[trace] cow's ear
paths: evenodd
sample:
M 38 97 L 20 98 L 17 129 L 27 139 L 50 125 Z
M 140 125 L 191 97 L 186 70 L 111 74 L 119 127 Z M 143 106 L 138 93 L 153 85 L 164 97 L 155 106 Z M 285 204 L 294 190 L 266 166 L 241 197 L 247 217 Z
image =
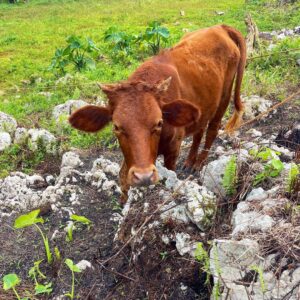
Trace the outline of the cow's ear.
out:
M 192 124 L 198 121 L 200 117 L 200 110 L 195 106 L 183 100 L 177 100 L 166 104 L 162 106 L 163 117 L 165 121 L 166 121 L 170 124 L 176 127 L 187 126 Z
M 69 117 L 69 121 L 72 126 L 77 129 L 87 132 L 96 132 L 100 130 L 106 126 L 111 120 L 111 112 L 109 108 L 104 107 L 100 107 L 92 105 L 87 105 L 77 110 Z

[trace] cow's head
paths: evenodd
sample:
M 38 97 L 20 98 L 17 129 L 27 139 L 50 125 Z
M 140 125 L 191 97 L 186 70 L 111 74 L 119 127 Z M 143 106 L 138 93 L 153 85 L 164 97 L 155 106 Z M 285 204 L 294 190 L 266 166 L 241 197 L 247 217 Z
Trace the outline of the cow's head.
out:
M 154 183 L 159 179 L 155 165 L 155 161 L 157 157 L 159 141 L 163 127 L 169 126 L 182 127 L 187 126 L 198 120 L 199 116 L 199 110 L 191 104 L 183 100 L 173 99 L 175 100 L 164 104 L 163 96 L 169 88 L 171 77 L 154 85 L 149 85 L 143 82 L 108 85 L 99 85 L 109 100 L 108 105 L 104 107 L 89 105 L 79 109 L 72 114 L 69 120 L 72 126 L 80 130 L 87 132 L 95 132 L 100 130 L 106 126 L 109 122 L 113 122 L 113 130 L 119 141 L 124 157 L 126 165 L 128 169 L 127 184 L 132 185 L 146 185 Z

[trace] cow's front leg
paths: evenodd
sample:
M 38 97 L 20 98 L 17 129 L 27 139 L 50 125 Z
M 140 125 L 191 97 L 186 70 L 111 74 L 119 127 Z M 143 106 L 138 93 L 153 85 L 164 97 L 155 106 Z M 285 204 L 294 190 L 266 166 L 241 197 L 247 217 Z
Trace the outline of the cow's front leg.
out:
M 204 132 L 204 127 L 203 129 L 201 128 L 197 133 L 193 135 L 193 140 L 192 145 L 189 152 L 188 156 L 184 164 L 183 169 L 185 171 L 190 172 L 193 168 L 196 162 L 198 153 L 198 149 Z
M 119 178 L 121 189 L 122 194 L 121 195 L 120 200 L 120 204 L 123 206 L 127 202 L 128 198 L 128 192 L 130 187 L 127 182 L 128 170 L 127 166 L 124 159 L 124 162 L 123 160 L 122 165 L 119 174 Z

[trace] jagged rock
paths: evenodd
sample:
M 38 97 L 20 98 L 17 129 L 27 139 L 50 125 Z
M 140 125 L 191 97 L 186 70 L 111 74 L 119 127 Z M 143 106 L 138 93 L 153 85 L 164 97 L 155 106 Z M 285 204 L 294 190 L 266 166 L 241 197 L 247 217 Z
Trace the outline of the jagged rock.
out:
M 11 144 L 12 143 L 10 134 L 6 132 L 0 132 L 0 151 L 2 151 L 9 147 Z
M 57 121 L 64 121 L 63 118 L 63 116 L 67 117 L 65 119 L 70 115 L 77 109 L 82 107 L 88 105 L 88 103 L 82 100 L 69 100 L 65 102 L 65 103 L 57 105 L 53 110 L 52 115 L 53 119 Z
M 223 176 L 225 171 L 226 166 L 228 163 L 231 157 L 229 156 L 222 156 L 218 159 L 208 163 L 203 169 L 200 176 L 203 177 L 203 186 L 204 186 L 209 190 L 213 192 L 218 195 L 221 193 L 221 194 L 225 195 L 225 191 L 222 185 Z
M 55 153 L 56 151 L 55 146 L 56 148 L 56 140 L 55 136 L 48 131 L 44 129 L 30 129 L 28 132 L 28 144 L 29 148 L 33 151 L 37 151 L 39 146 L 39 142 L 44 147 L 47 153 Z
M 182 232 L 181 233 L 177 233 L 175 234 L 176 248 L 180 255 L 182 255 L 182 256 L 188 253 L 189 253 L 192 257 L 196 248 L 196 243 L 193 241 L 191 241 L 191 237 L 189 234 Z
M 71 152 L 68 152 L 64 153 L 62 159 L 61 168 L 68 167 L 72 168 L 76 168 L 82 165 L 83 164 L 80 158 L 79 159 L 79 155 L 75 153 L 70 151 Z
M 85 260 L 82 260 L 75 265 L 82 271 L 86 270 L 86 269 L 90 268 L 92 269 L 93 267 L 91 263 L 89 261 Z
M 46 183 L 45 182 L 44 178 L 42 176 L 35 174 L 36 175 L 28 176 L 27 179 L 27 186 L 31 188 L 39 188 L 44 187 Z
M 226 240 L 214 240 L 212 249 L 210 251 L 210 268 L 214 281 L 214 285 L 219 285 L 219 291 L 221 294 L 219 299 L 229 299 L 233 300 L 249 299 L 248 294 L 244 286 L 240 284 L 251 270 L 252 266 L 256 266 L 259 267 L 263 261 L 259 255 L 259 246 L 256 241 L 248 239 L 244 239 L 240 241 Z
M 118 175 L 120 171 L 120 166 L 116 163 L 104 158 L 105 157 L 101 156 L 99 158 L 94 161 L 93 166 L 91 172 L 95 172 L 99 169 L 103 170 L 106 173 L 108 173 L 112 175 L 113 176 L 118 176 Z
M 17 127 L 17 123 L 15 119 L 11 116 L 0 111 L 0 132 L 7 132 L 11 134 L 15 131 Z
M 252 138 L 257 138 L 262 136 L 262 132 L 257 130 L 253 128 L 249 130 L 246 132 L 250 134 Z
M 247 97 L 243 97 L 243 100 L 245 108 L 244 117 L 247 119 L 251 119 L 258 115 L 259 114 L 265 111 L 272 106 L 272 101 L 268 100 L 256 95 L 254 95 Z
M 245 200 L 250 202 L 254 200 L 255 201 L 260 201 L 265 200 L 268 196 L 268 194 L 263 188 L 259 187 L 260 188 L 256 188 L 252 190 L 251 191 L 247 196 Z
M 238 204 L 237 208 L 234 212 L 231 220 L 233 227 L 232 235 L 234 238 L 239 236 L 241 234 L 246 234 L 249 232 L 254 233 L 260 231 L 262 232 L 270 230 L 275 223 L 272 217 L 268 216 L 256 211 L 248 211 L 250 208 L 249 203 L 242 202 Z
M 20 127 L 16 129 L 14 137 L 14 143 L 17 144 L 21 145 L 26 143 L 28 138 L 28 130 L 26 128 L 22 128 Z

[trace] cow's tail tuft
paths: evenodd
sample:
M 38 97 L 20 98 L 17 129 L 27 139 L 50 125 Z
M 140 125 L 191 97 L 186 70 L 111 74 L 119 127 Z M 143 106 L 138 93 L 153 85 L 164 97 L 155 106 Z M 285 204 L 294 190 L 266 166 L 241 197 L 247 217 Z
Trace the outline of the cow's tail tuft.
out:
M 244 38 L 240 32 L 229 26 L 223 25 L 223 27 L 227 32 L 231 39 L 235 42 L 238 47 L 240 51 L 240 58 L 239 63 L 237 69 L 235 86 L 234 95 L 234 104 L 235 108 L 234 112 L 232 116 L 229 120 L 225 127 L 225 133 L 232 134 L 235 130 L 239 128 L 242 122 L 242 118 L 244 111 L 244 106 L 241 100 L 240 95 L 241 85 L 244 71 L 246 63 L 246 46 Z

